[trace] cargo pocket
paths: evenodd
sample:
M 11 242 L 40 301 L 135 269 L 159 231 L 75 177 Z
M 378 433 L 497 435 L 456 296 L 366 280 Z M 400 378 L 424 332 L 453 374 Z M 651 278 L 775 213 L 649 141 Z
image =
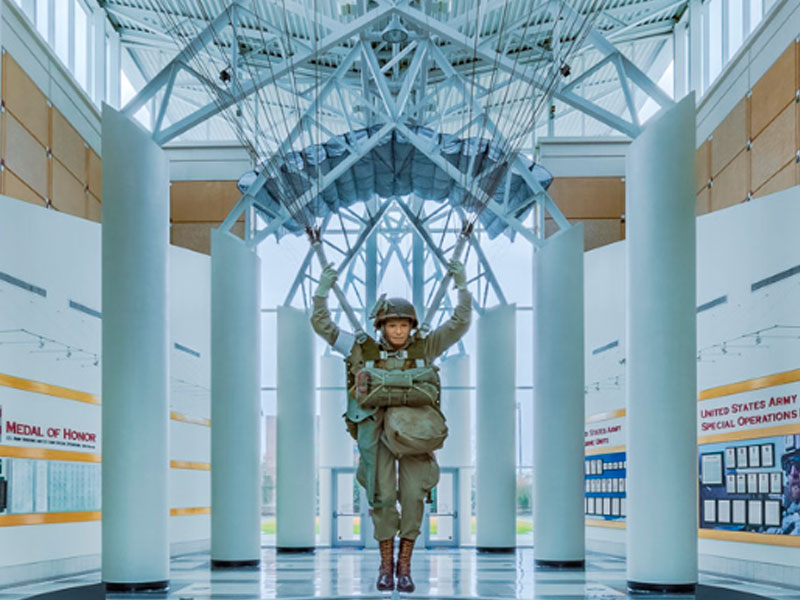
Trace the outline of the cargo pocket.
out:
M 430 458 L 426 475 L 423 482 L 423 490 L 425 494 L 429 493 L 437 484 L 440 478 L 440 469 L 438 464 L 434 458 Z

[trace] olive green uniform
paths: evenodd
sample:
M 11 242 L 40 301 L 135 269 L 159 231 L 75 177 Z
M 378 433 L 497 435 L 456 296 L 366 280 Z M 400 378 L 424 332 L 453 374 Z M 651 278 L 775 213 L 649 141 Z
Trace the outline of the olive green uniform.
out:
M 357 479 L 368 492 L 375 532 L 374 537 L 379 541 L 390 539 L 399 531 L 400 537 L 413 540 L 419 535 L 423 512 L 423 500 L 439 479 L 439 468 L 433 453 L 395 456 L 381 439 L 385 408 L 363 409 L 349 392 L 346 419 L 351 434 L 357 439 L 360 455 Z M 463 336 L 469 328 L 471 312 L 471 296 L 468 290 L 459 290 L 457 305 L 450 319 L 424 338 L 425 361 L 430 364 Z M 339 328 L 332 322 L 325 298 L 313 296 L 314 308 L 311 320 L 314 330 L 334 347 L 340 334 Z M 388 353 L 381 367 L 387 370 L 402 369 L 406 363 L 406 358 L 391 355 L 397 351 L 381 338 L 379 347 Z M 357 343 L 350 348 L 347 363 L 351 372 L 359 370 L 366 364 L 360 347 Z M 419 334 L 411 336 L 401 350 L 409 347 Z M 398 488 L 402 513 L 397 511 Z M 369 493 L 374 490 L 374 497 Z

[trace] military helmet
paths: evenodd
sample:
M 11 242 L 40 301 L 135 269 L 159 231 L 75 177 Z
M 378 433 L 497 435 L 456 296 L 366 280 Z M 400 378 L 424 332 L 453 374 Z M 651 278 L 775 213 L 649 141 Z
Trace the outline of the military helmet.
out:
M 369 317 L 374 319 L 374 328 L 379 329 L 385 321 L 392 318 L 405 318 L 410 320 L 412 328 L 418 327 L 418 319 L 413 304 L 403 298 L 396 297 L 390 298 L 386 298 L 384 293 L 379 299 Z

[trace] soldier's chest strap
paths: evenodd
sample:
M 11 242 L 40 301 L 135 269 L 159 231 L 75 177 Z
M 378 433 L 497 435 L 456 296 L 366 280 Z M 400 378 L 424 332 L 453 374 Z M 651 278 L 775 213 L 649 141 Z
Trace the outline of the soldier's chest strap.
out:
M 415 338 L 408 347 L 394 352 L 387 351 L 381 348 L 372 338 L 368 338 L 362 345 L 362 355 L 367 367 L 385 368 L 386 362 L 389 358 L 395 358 L 405 361 L 402 369 L 419 368 L 427 366 L 427 361 L 425 355 L 425 341 L 423 337 L 419 336 L 415 336 Z

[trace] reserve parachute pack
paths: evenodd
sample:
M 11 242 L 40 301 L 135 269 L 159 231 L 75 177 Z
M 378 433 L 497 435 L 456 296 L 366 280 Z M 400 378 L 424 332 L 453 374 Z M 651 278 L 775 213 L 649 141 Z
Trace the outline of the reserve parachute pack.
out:
M 439 401 L 439 394 L 440 386 L 438 374 L 433 367 L 425 366 L 401 370 L 388 370 L 371 366 L 367 366 L 356 374 L 355 397 L 361 407 L 365 408 L 409 406 L 413 407 L 437 405 Z
M 440 398 L 441 384 L 437 368 L 425 360 L 425 339 L 419 336 L 408 347 L 392 355 L 405 361 L 402 368 L 391 370 L 383 368 L 390 354 L 381 349 L 375 341 L 370 338 L 361 345 L 365 366 L 355 373 L 348 372 L 348 387 L 355 400 L 364 409 L 383 407 L 387 409 L 384 420 L 384 440 L 388 448 L 397 456 L 428 453 L 441 448 L 448 432 L 443 415 L 440 410 Z

